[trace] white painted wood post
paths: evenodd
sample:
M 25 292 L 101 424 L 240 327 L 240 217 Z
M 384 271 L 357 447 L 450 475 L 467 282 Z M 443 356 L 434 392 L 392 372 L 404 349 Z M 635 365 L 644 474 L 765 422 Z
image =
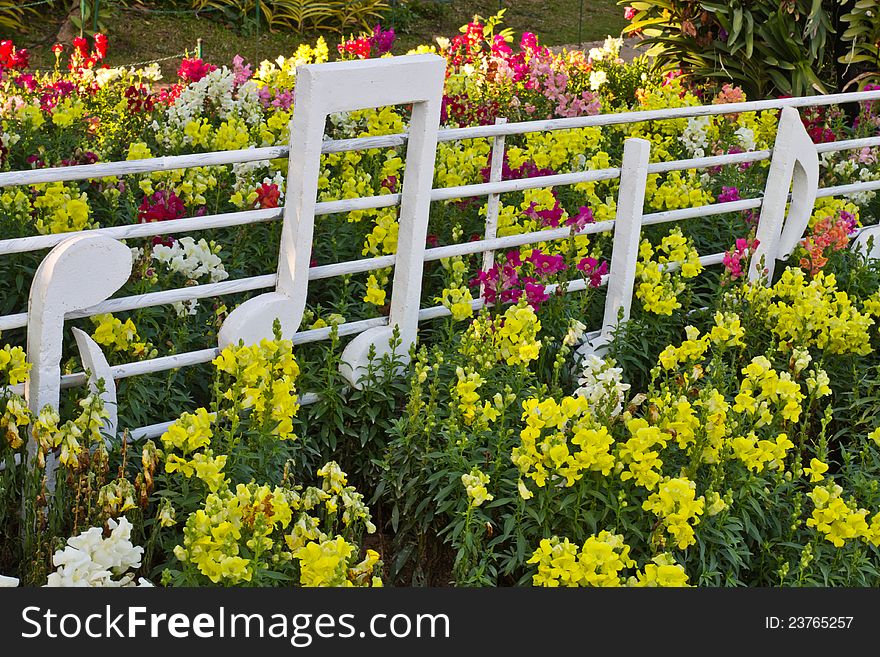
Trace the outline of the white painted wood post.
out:
M 493 183 L 502 181 L 505 144 L 505 135 L 500 135 L 493 138 L 492 154 L 489 177 L 489 182 Z M 500 205 L 500 193 L 490 193 L 487 198 L 485 230 L 485 240 L 494 239 L 497 235 L 498 220 Z M 495 249 L 489 249 L 483 252 L 482 272 L 488 272 L 495 264 Z M 503 125 L 507 123 L 507 118 L 496 118 L 495 125 Z M 480 296 L 485 297 L 485 284 L 480 285 Z
M 47 405 L 57 409 L 59 405 L 61 376 L 60 365 L 65 314 L 94 305 L 105 300 L 125 284 L 131 274 L 132 258 L 130 249 L 118 241 L 105 236 L 72 236 L 54 248 L 39 265 L 32 282 L 29 299 L 27 334 L 27 356 L 32 365 L 29 379 L 25 388 L 25 395 L 29 410 L 36 415 Z M 29 461 L 36 453 L 36 443 L 32 437 L 28 444 Z M 55 482 L 47 462 L 47 473 L 50 486 Z
M 599 336 L 584 344 L 577 352 L 583 354 L 593 353 L 602 356 L 617 324 L 628 320 L 630 316 L 641 233 L 650 150 L 650 142 L 643 139 L 632 138 L 625 141 L 621 169 L 620 185 L 618 194 L 611 261 L 607 287 L 603 324 Z
M 283 336 L 290 339 L 299 328 L 306 305 L 321 152 L 326 118 L 330 113 L 408 103 L 413 103 L 399 216 L 399 229 L 389 326 L 372 329 L 358 336 L 343 352 L 344 375 L 355 384 L 370 346 L 375 346 L 379 356 L 385 351 L 394 325 L 399 327 L 402 339 L 401 354 L 405 360 L 417 330 L 424 253 L 446 61 L 435 54 L 411 56 L 304 66 L 298 68 L 295 92 L 297 98 L 290 130 L 290 157 L 276 290 L 249 300 L 231 312 L 220 331 L 220 347 L 241 342 L 251 344 L 272 336 L 272 325 L 276 318 L 280 321 Z
M 803 125 L 797 110 L 787 106 L 782 110 L 763 198 L 756 236 L 758 244 L 751 258 L 749 269 L 749 281 L 753 282 L 765 275 L 768 285 L 772 280 L 777 260 L 788 258 L 803 235 L 812 212 L 818 189 L 819 167 L 816 148 Z M 791 187 L 791 203 L 786 217 L 786 208 Z

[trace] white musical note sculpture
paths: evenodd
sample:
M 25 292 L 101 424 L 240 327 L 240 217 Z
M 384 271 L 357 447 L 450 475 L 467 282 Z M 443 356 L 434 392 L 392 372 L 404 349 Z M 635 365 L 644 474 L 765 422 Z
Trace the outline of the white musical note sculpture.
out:
M 772 282 L 776 261 L 790 256 L 808 225 L 818 190 L 819 168 L 816 148 L 803 125 L 798 112 L 795 108 L 787 107 L 782 110 L 773 150 L 773 154 L 765 188 L 756 235 L 758 243 L 750 261 L 749 280 L 753 282 L 765 275 L 768 283 Z M 786 206 L 791 187 L 791 203 L 786 217 Z
M 65 314 L 90 307 L 108 298 L 128 281 L 132 265 L 131 250 L 120 242 L 106 237 L 80 235 L 71 237 L 54 247 L 37 269 L 31 287 L 29 299 L 27 335 L 27 354 L 32 367 L 25 392 L 28 408 L 36 415 L 46 404 L 58 409 L 60 396 L 62 341 Z M 93 370 L 92 377 L 103 377 L 108 390 L 113 389 L 113 381 L 100 348 L 76 336 L 84 355 L 84 365 Z M 28 456 L 31 460 L 36 453 L 36 444 L 32 438 L 28 445 Z M 47 462 L 48 485 L 53 485 L 52 469 Z M 113 393 L 106 393 L 105 400 L 112 401 L 115 410 L 115 388 Z
M 415 55 L 410 56 L 303 66 L 298 68 L 295 91 L 296 102 L 290 128 L 290 154 L 276 290 L 248 300 L 230 313 L 219 333 L 220 347 L 241 342 L 251 344 L 273 336 L 272 326 L 276 318 L 280 321 L 282 335 L 288 339 L 299 329 L 306 303 L 322 142 L 326 117 L 332 113 L 408 103 L 413 103 L 399 215 L 399 230 L 389 325 L 371 329 L 357 336 L 342 353 L 342 373 L 355 386 L 371 345 L 375 347 L 378 357 L 389 351 L 388 342 L 396 325 L 401 337 L 400 356 L 405 360 L 417 333 L 423 262 L 446 61 L 437 55 Z

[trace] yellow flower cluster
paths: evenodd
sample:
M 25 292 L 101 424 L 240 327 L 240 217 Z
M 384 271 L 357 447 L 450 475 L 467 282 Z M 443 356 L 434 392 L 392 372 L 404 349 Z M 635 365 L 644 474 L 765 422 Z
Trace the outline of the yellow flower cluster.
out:
M 743 462 L 747 468 L 757 473 L 763 472 L 764 468 L 781 471 L 784 467 L 784 461 L 788 452 L 794 445 L 785 433 L 778 434 L 775 440 L 759 439 L 754 432 L 750 432 L 745 436 L 738 436 L 730 439 L 729 443 L 733 456 Z
M 465 488 L 469 501 L 469 506 L 474 507 L 482 506 L 483 502 L 494 500 L 494 496 L 488 492 L 486 486 L 490 481 L 490 477 L 474 466 L 470 472 L 462 475 L 461 478 L 462 484 Z
M 111 517 L 115 518 L 129 510 L 136 508 L 135 496 L 136 492 L 134 485 L 125 478 L 118 478 L 103 486 L 99 491 L 97 503 L 107 517 Z
M 4 345 L 0 352 L 0 390 L 7 385 L 16 385 L 25 382 L 27 379 L 31 364 L 26 361 L 26 355 L 24 351 L 21 347 L 12 347 L 8 345 Z
M 166 450 L 165 461 L 165 470 L 169 473 L 179 472 L 187 478 L 194 476 L 203 481 L 211 492 L 216 492 L 228 482 L 222 472 L 228 459 L 227 455 L 214 456 L 213 451 L 209 448 L 213 435 L 212 424 L 215 417 L 204 408 L 199 408 L 193 413 L 183 413 L 167 430 L 160 438 Z M 169 452 L 173 449 L 180 451 L 183 456 Z M 191 458 L 184 458 L 191 454 Z
M 626 442 L 621 445 L 618 453 L 619 467 L 625 467 L 620 474 L 621 481 L 633 480 L 636 484 L 652 491 L 662 479 L 660 472 L 663 462 L 660 458 L 660 451 L 666 448 L 668 441 L 673 437 L 656 426 L 650 426 L 646 419 L 639 418 L 633 418 L 626 423 L 627 429 L 631 436 Z
M 456 256 L 441 260 L 441 264 L 449 273 L 449 279 L 440 296 L 435 299 L 451 311 L 452 316 L 455 321 L 460 321 L 470 318 L 473 313 L 472 303 L 473 299 L 465 280 L 467 269 L 462 257 Z
M 5 407 L 2 413 L 0 413 L 0 435 L 4 435 L 11 449 L 16 450 L 20 448 L 24 443 L 24 438 L 22 435 L 22 429 L 30 424 L 32 418 L 23 398 L 18 395 L 11 395 L 6 401 Z
M 648 176 L 645 196 L 648 207 L 654 211 L 673 210 L 690 207 L 696 207 L 711 204 L 714 200 L 712 195 L 704 186 L 695 170 L 691 169 L 685 172 L 679 171 L 669 172 L 663 182 L 658 183 L 659 175 L 654 173 Z
M 511 460 L 523 476 L 533 480 L 538 487 L 544 487 L 549 479 L 554 485 L 571 486 L 582 478 L 584 471 L 596 471 L 608 475 L 614 466 L 614 458 L 611 453 L 611 447 L 614 441 L 607 428 L 597 423 L 591 413 L 589 400 L 580 396 L 563 398 L 561 403 L 552 398 L 542 400 L 531 398 L 524 401 L 522 418 L 526 425 L 520 433 L 521 445 L 512 449 Z M 523 484 L 520 488 L 520 495 L 527 499 L 532 495 Z
M 373 550 L 368 550 L 363 561 L 350 567 L 349 564 L 355 552 L 355 546 L 349 543 L 341 536 L 337 536 L 333 539 L 328 539 L 321 542 L 311 541 L 292 554 L 299 560 L 301 585 L 307 587 L 342 587 L 365 586 L 382 587 L 382 582 L 380 578 L 372 575 L 379 561 L 379 554 Z
M 847 501 L 842 498 L 843 490 L 838 484 L 828 483 L 823 486 L 816 486 L 808 495 L 814 504 L 814 509 L 807 521 L 807 526 L 816 528 L 822 535 L 836 547 L 843 547 L 847 540 L 861 539 L 875 546 L 880 545 L 880 513 L 875 514 L 869 526 L 867 518 L 869 512 L 865 509 L 858 508 L 854 501 Z
M 62 465 L 72 468 L 78 467 L 80 456 L 92 447 L 102 451 L 106 449 L 103 434 L 104 422 L 109 416 L 99 395 L 92 393 L 79 401 L 80 413 L 75 419 L 69 420 L 59 426 L 61 420 L 57 410 L 48 405 L 40 411 L 36 419 L 32 419 L 31 429 L 32 435 L 38 446 L 37 465 L 41 468 L 45 467 L 45 456 L 59 448 L 58 459 Z M 17 417 L 12 424 L 24 419 L 23 408 L 11 411 Z
M 454 320 L 461 321 L 470 318 L 473 313 L 473 309 L 472 304 L 473 298 L 468 288 L 464 286 L 455 288 L 444 288 L 439 299 L 443 306 L 450 310 Z
M 637 573 L 635 577 L 631 577 L 628 582 L 628 586 L 639 587 L 684 587 L 689 585 L 687 575 L 683 567 L 675 562 L 671 554 L 663 553 L 652 559 L 652 562 L 645 565 L 644 571 Z
M 589 537 L 580 549 L 566 538 L 561 540 L 557 537 L 543 539 L 527 563 L 537 565 L 537 572 L 533 577 L 533 585 L 547 587 L 586 587 L 590 586 L 609 587 L 627 586 L 632 587 L 678 587 L 687 586 L 687 575 L 683 567 L 676 563 L 670 553 L 663 553 L 655 557 L 633 576 L 626 578 L 622 571 L 636 566 L 636 562 L 630 557 L 630 549 L 622 536 L 603 530 L 597 535 Z
M 637 284 L 636 295 L 646 311 L 661 315 L 671 315 L 674 310 L 682 307 L 677 297 L 685 288 L 684 279 L 691 279 L 698 275 L 702 269 L 698 254 L 689 238 L 685 238 L 680 229 L 676 226 L 661 242 L 655 249 L 647 239 L 641 242 L 636 269 Z
M 327 514 L 338 515 L 340 507 L 342 511 L 341 518 L 345 527 L 350 527 L 359 522 L 363 522 L 368 533 L 374 533 L 376 529 L 375 525 L 371 522 L 371 515 L 369 509 L 363 501 L 363 495 L 352 486 L 347 486 L 347 476 L 335 461 L 330 461 L 316 472 L 322 479 L 322 485 L 320 489 L 312 487 L 308 488 L 302 499 L 303 509 L 310 511 L 322 504 Z
M 453 142 L 442 142 L 438 144 L 435 169 L 435 187 L 453 187 L 484 182 L 482 171 L 486 164 L 491 148 L 490 139 L 479 138 Z
M 595 127 L 579 128 L 579 129 L 526 133 L 524 147 L 511 146 L 507 151 L 509 165 L 514 169 L 531 160 L 538 168 L 548 168 L 560 173 L 581 169 L 584 156 L 596 150 L 602 142 L 602 129 Z
M 659 415 L 657 426 L 663 431 L 674 437 L 681 449 L 685 449 L 690 445 L 696 442 L 697 433 L 702 426 L 694 404 L 693 406 L 684 395 L 676 397 L 667 391 L 664 395 L 652 397 L 651 402 L 656 408 Z
M 466 371 L 459 366 L 456 370 L 456 375 L 457 381 L 451 391 L 453 399 L 457 400 L 458 404 L 457 408 L 465 423 L 469 425 L 472 424 L 479 410 L 480 395 L 477 391 L 485 381 L 481 376 L 469 367 Z
M 291 340 L 268 340 L 264 339 L 258 344 L 246 346 L 229 345 L 212 362 L 219 371 L 229 375 L 232 380 L 223 395 L 226 400 L 235 404 L 230 412 L 253 409 L 252 414 L 265 430 L 284 440 L 296 438 L 293 429 L 293 420 L 299 409 L 295 387 L 295 380 L 300 370 L 293 353 Z
M 820 271 L 811 280 L 803 270 L 796 268 L 787 268 L 777 283 L 767 292 L 753 288 L 749 295 L 761 306 L 766 305 L 765 319 L 767 327 L 784 342 L 806 347 L 813 346 L 833 354 L 853 353 L 865 356 L 872 351 L 868 330 L 874 323 L 870 315 L 860 312 L 853 304 L 847 293 L 837 289 L 835 275 Z
M 176 449 L 186 455 L 209 446 L 211 442 L 213 417 L 205 408 L 199 408 L 193 413 L 183 413 L 166 431 L 161 437 L 161 441 L 166 449 Z
M 696 542 L 693 527 L 699 523 L 699 516 L 703 514 L 705 503 L 703 496 L 696 497 L 696 482 L 681 476 L 680 478 L 668 478 L 661 482 L 657 490 L 651 494 L 643 504 L 643 509 L 655 513 L 661 520 L 663 528 L 672 536 L 676 546 L 680 549 L 684 549 Z
M 664 370 L 673 370 L 681 366 L 689 367 L 702 361 L 710 345 L 709 336 L 699 337 L 699 330 L 692 326 L 685 327 L 686 339 L 677 347 L 673 345 L 667 345 L 660 354 L 658 359 L 661 366 Z
M 261 556 L 275 547 L 276 540 L 272 536 L 276 530 L 283 531 L 291 522 L 298 501 L 294 492 L 281 487 L 272 488 L 251 483 L 247 485 L 239 484 L 234 492 L 226 488 L 210 493 L 205 500 L 204 507 L 191 514 L 186 522 L 183 545 L 175 546 L 174 553 L 179 561 L 193 563 L 199 571 L 213 582 L 232 585 L 251 580 L 262 561 Z
M 157 352 L 150 343 L 142 340 L 138 334 L 136 327 L 130 318 L 124 322 L 108 313 L 94 316 L 91 319 L 96 328 L 92 335 L 93 339 L 100 345 L 110 347 L 111 351 L 129 354 L 137 358 L 151 358 L 156 356 Z
M 527 563 L 537 565 L 537 572 L 533 577 L 534 586 L 555 587 L 585 587 L 589 586 L 608 587 L 617 587 L 625 584 L 621 571 L 636 565 L 629 555 L 630 549 L 622 536 L 603 530 L 598 535 L 589 537 L 580 549 L 566 538 L 561 540 L 557 537 L 543 539 Z
M 85 105 L 79 100 L 72 97 L 68 97 L 56 105 L 51 114 L 53 124 L 61 128 L 66 128 L 71 126 L 75 122 L 81 119 L 86 113 Z
M 78 231 L 95 227 L 90 221 L 90 215 L 91 211 L 86 193 L 79 193 L 76 189 L 60 181 L 34 186 L 40 193 L 33 202 L 33 206 L 37 210 L 35 227 L 42 234 L 51 234 Z
M 741 371 L 746 377 L 741 381 L 739 393 L 735 397 L 734 411 L 748 415 L 756 421 L 754 426 L 758 428 L 770 425 L 778 416 L 784 422 L 797 422 L 801 414 L 801 406 L 804 396 L 799 384 L 793 381 L 790 372 L 777 372 L 765 356 L 757 356 Z
M 488 368 L 497 363 L 504 362 L 509 366 L 526 365 L 538 358 L 542 342 L 536 338 L 541 329 L 541 323 L 531 306 L 524 300 L 515 305 L 508 307 L 503 314 L 493 319 L 488 312 L 484 312 L 471 323 L 463 338 L 460 350 L 463 355 L 474 360 L 480 367 Z

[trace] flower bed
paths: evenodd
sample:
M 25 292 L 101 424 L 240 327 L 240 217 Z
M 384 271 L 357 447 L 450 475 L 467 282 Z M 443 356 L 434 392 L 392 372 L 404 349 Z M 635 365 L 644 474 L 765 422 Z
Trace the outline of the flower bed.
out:
M 445 305 L 452 317 L 425 323 L 408 366 L 394 356 L 374 359 L 359 390 L 348 388 L 338 370 L 343 338 L 299 346 L 283 339 L 225 348 L 211 364 L 119 381 L 117 414 L 123 429 L 179 417 L 157 441 L 107 441 L 100 431 L 108 413 L 97 394 L 75 389 L 35 416 L 11 388 L 27 379 L 23 330 L 7 331 L 0 357 L 0 537 L 0 571 L 31 585 L 290 585 L 458 584 L 463 585 L 872 585 L 878 582 L 880 428 L 875 418 L 880 274 L 876 263 L 847 248 L 855 229 L 877 222 L 874 191 L 817 200 L 808 230 L 790 261 L 765 285 L 745 280 L 757 219 L 752 210 L 643 228 L 632 317 L 615 332 L 606 358 L 577 356 L 586 329 L 600 324 L 612 241 L 609 235 L 572 235 L 590 223 L 615 219 L 618 179 L 503 194 L 499 203 L 498 236 L 569 226 L 572 238 L 497 253 L 495 265 L 482 270 L 482 256 L 456 256 L 426 265 L 421 306 Z M 228 67 L 187 59 L 170 86 L 155 79 L 157 71 L 101 68 L 107 43 L 76 41 L 66 70 L 43 74 L 28 73 L 26 54 L 2 44 L 2 167 L 13 170 L 286 144 L 297 65 L 331 58 L 323 42 L 257 67 L 238 58 Z M 614 39 L 595 52 L 552 54 L 530 33 L 514 43 L 491 20 L 418 52 L 438 51 L 448 62 L 442 122 L 448 127 L 562 117 L 745 100 L 741 90 L 727 86 L 715 98 L 651 70 L 648 61 L 620 62 Z M 0 240 L 283 205 L 286 160 L 6 188 L 0 195 Z M 769 149 L 774 141 L 779 112 L 769 111 L 525 134 L 506 140 L 503 180 L 616 166 L 627 137 L 648 139 L 654 161 Z M 276 222 L 202 231 L 196 236 L 128 240 L 135 261 L 126 296 L 274 272 L 280 228 Z M 245 293 L 71 321 L 91 334 L 114 365 L 216 346 L 218 327 Z M 649 175 L 645 206 L 651 213 L 760 196 L 768 162 Z M 396 253 L 398 224 L 395 207 L 323 216 L 316 221 L 313 266 Z M 375 149 L 322 155 L 318 201 L 397 193 L 403 173 L 402 149 Z M 327 279 L 311 288 L 303 329 L 386 316 L 391 269 Z M 488 181 L 492 141 L 472 139 L 438 145 L 435 188 Z M 459 243 L 485 231 L 486 202 L 460 198 L 433 204 L 428 239 L 431 246 Z M 855 107 L 806 110 L 803 123 L 816 142 L 877 135 L 875 104 Z M 338 139 L 404 132 L 409 109 L 389 107 L 332 115 L 324 131 Z M 3 313 L 24 312 L 31 275 L 45 253 L 0 255 Z M 878 179 L 877 147 L 822 156 L 822 186 Z M 379 28 L 339 47 L 340 59 L 383 55 L 394 36 Z M 725 252 L 722 267 L 703 267 L 696 253 Z M 72 340 L 64 354 L 63 370 L 79 371 Z M 57 459 L 56 487 L 44 474 Z M 472 301 L 482 297 L 489 305 L 476 313 Z M 317 402 L 303 405 L 303 393 L 317 393 Z

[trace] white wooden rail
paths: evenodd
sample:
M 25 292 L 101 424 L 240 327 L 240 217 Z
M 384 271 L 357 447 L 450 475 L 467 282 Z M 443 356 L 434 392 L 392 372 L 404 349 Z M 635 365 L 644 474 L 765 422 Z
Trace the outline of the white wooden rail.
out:
M 294 309 L 285 318 L 285 335 L 298 345 L 328 339 L 331 329 L 298 330 L 308 281 L 395 267 L 391 317 L 348 322 L 337 327 L 340 336 L 363 336 L 348 365 L 353 385 L 368 343 L 378 347 L 394 325 L 406 329 L 403 355 L 415 336 L 414 323 L 451 314 L 444 306 L 418 308 L 422 263 L 448 257 L 483 253 L 483 269 L 491 267 L 496 250 L 570 238 L 572 229 L 564 227 L 502 237 L 495 236 L 500 195 L 516 191 L 616 179 L 621 180 L 616 219 L 588 225 L 577 234 L 615 233 L 603 324 L 589 335 L 588 349 L 601 350 L 619 314 L 627 318 L 632 299 L 634 270 L 642 226 L 761 208 L 759 234 L 768 269 L 800 238 L 812 208 L 813 198 L 880 189 L 880 180 L 816 189 L 811 172 L 819 154 L 880 145 L 880 136 L 813 145 L 793 108 L 880 99 L 877 91 L 580 117 L 439 130 L 436 109 L 442 84 L 442 60 L 430 54 L 387 59 L 305 66 L 299 69 L 291 147 L 281 146 L 46 169 L 0 173 L 0 187 L 69 181 L 289 158 L 291 168 L 284 208 L 253 210 L 59 234 L 0 240 L 0 255 L 52 249 L 32 286 L 29 312 L 0 316 L 0 330 L 28 328 L 28 356 L 39 375 L 15 391 L 24 392 L 33 411 L 45 403 L 58 404 L 59 389 L 86 384 L 86 373 L 57 376 L 63 320 L 250 291 L 268 291 L 236 309 L 238 323 L 225 328 L 230 340 L 263 336 L 274 317 L 265 307 Z M 649 142 L 628 139 L 620 167 L 503 181 L 501 177 L 505 137 L 529 133 L 768 110 L 783 109 L 774 149 L 649 164 Z M 281 220 L 284 224 L 279 272 L 245 278 L 119 298 L 109 298 L 128 276 L 126 262 L 108 262 L 100 272 L 80 268 L 64 277 L 53 263 L 67 259 L 89 262 L 88 248 L 112 252 L 119 240 L 191 232 Z M 645 179 L 649 174 L 771 160 L 771 168 L 763 197 L 643 214 Z M 296 254 L 311 249 L 311 223 L 315 216 L 400 205 L 403 201 L 400 231 L 403 246 L 397 254 L 307 268 Z M 403 193 L 316 203 L 318 154 L 408 145 Z M 415 113 L 410 134 L 314 142 L 328 112 L 411 102 L 425 111 Z M 487 196 L 486 238 L 476 241 L 424 249 L 428 202 Z M 494 140 L 489 182 L 431 190 L 435 143 L 476 138 Z M 85 364 L 115 380 L 209 362 L 219 353 L 215 347 L 108 367 L 96 345 L 76 336 Z M 101 290 L 93 300 L 89 294 L 70 295 L 65 282 L 73 276 L 78 284 Z M 133 430 L 134 438 L 160 436 L 169 423 L 163 422 Z M 786 218 L 785 207 L 792 177 L 796 186 L 796 202 Z M 721 263 L 724 253 L 701 255 L 705 267 Z M 35 301 L 41 298 L 54 314 L 46 320 Z M 578 280 L 567 285 L 567 292 L 583 291 L 586 282 Z M 305 393 L 300 402 L 312 403 L 317 396 Z M 479 298 L 471 304 L 478 310 L 483 302 Z

